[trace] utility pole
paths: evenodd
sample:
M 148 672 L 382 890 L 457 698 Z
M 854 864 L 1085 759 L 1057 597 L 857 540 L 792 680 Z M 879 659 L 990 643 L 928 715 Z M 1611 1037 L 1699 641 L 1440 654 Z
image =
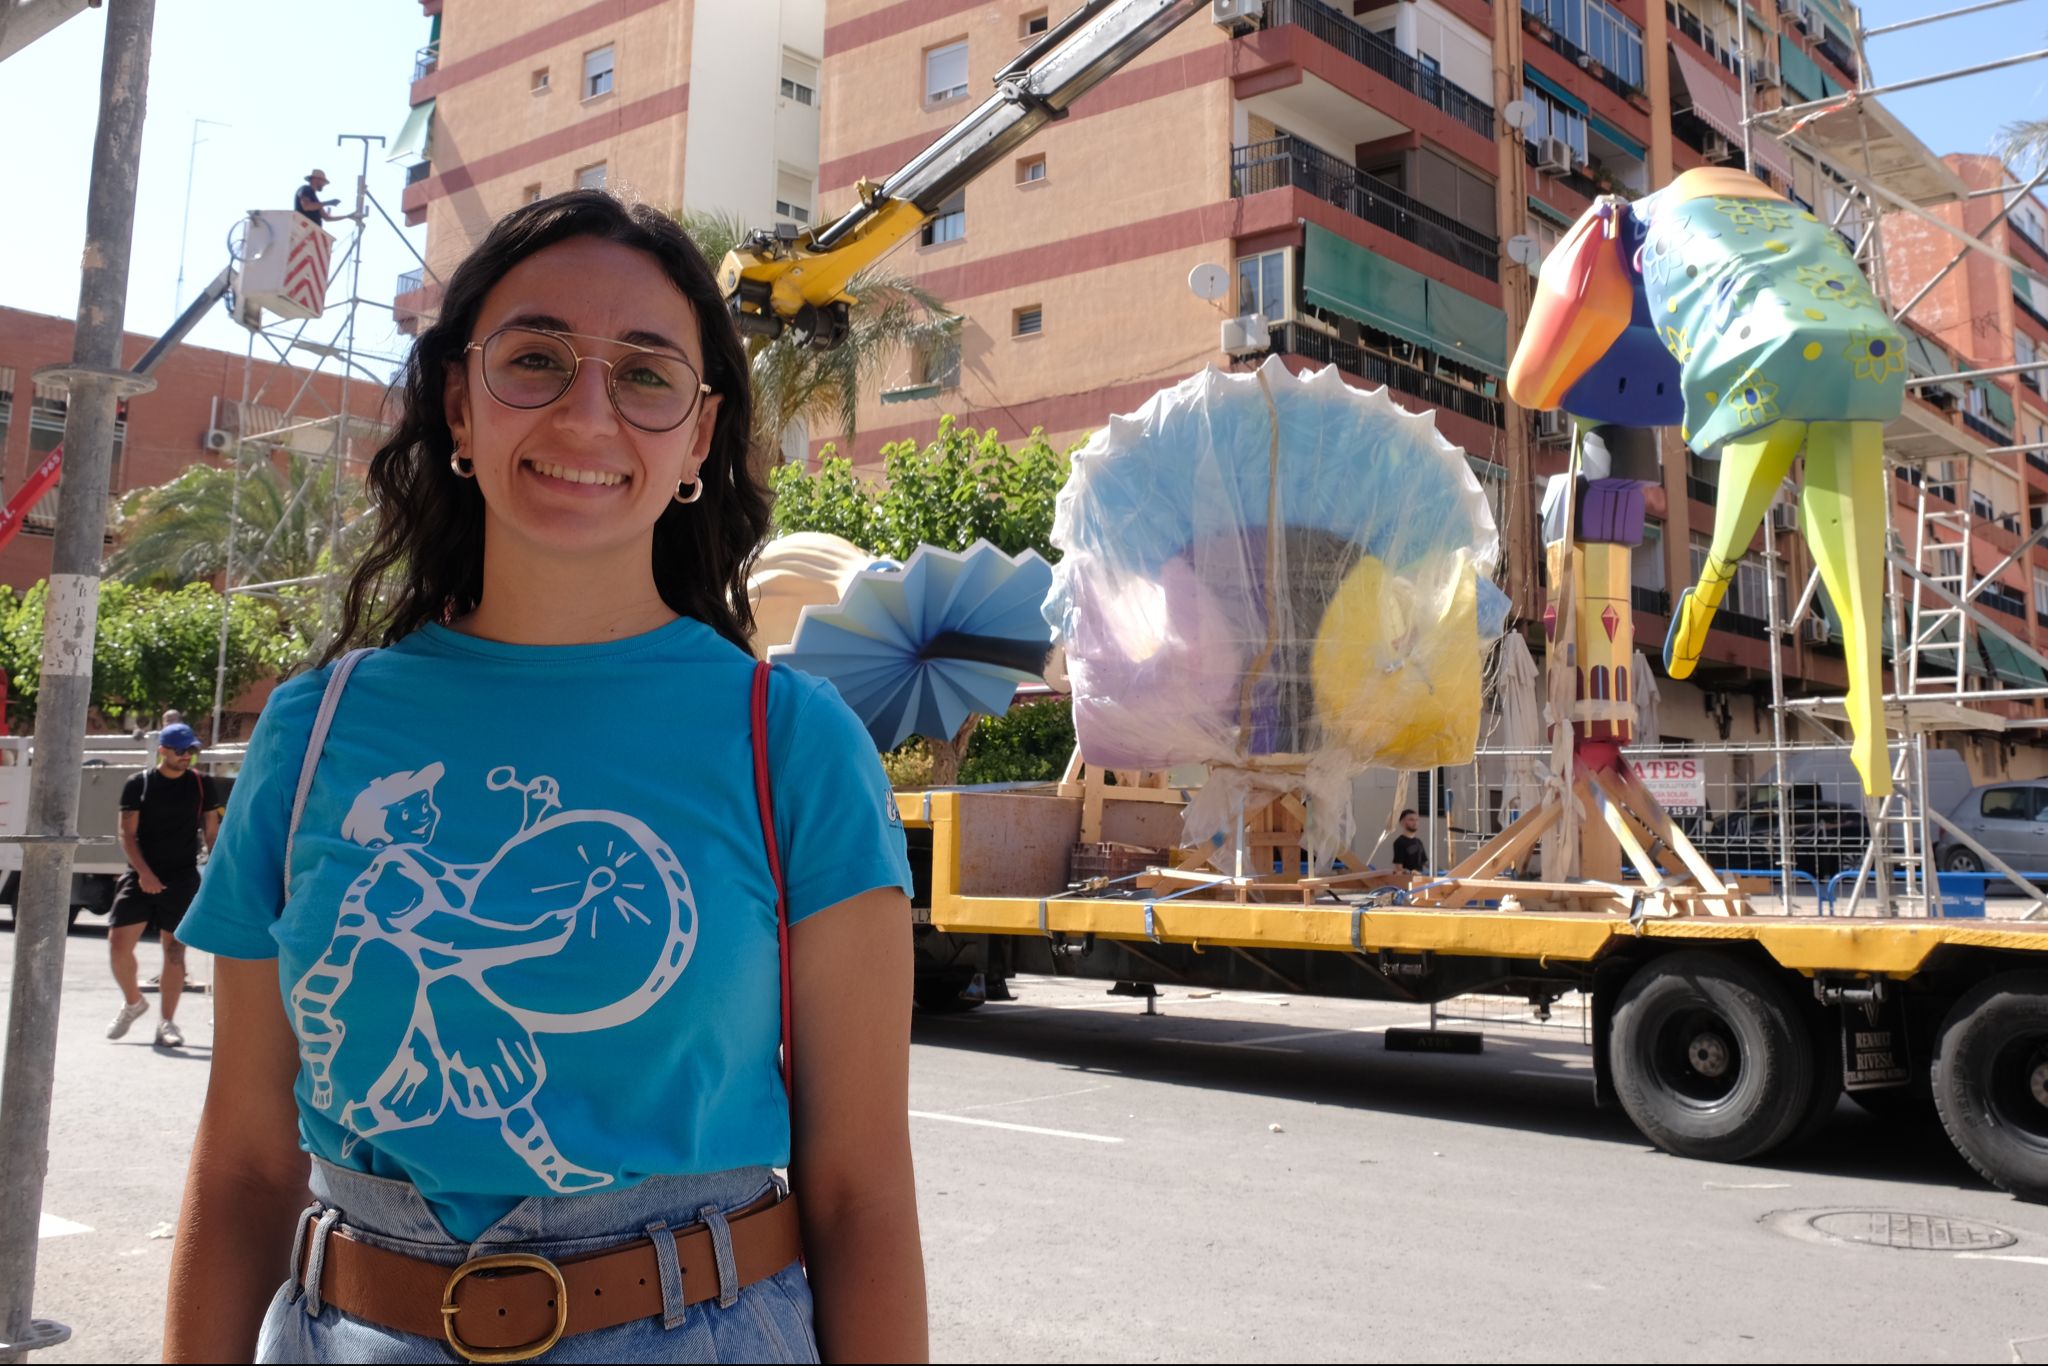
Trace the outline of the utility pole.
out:
M 31 1317 L 73 861 L 115 426 L 119 401 L 155 386 L 119 368 L 156 0 L 109 0 L 72 363 L 38 371 L 38 380 L 67 385 L 66 458 L 45 616 L 40 695 L 15 931 L 4 1084 L 0 1089 L 0 1363 L 18 1362 L 30 1350 L 63 1342 L 69 1328 Z

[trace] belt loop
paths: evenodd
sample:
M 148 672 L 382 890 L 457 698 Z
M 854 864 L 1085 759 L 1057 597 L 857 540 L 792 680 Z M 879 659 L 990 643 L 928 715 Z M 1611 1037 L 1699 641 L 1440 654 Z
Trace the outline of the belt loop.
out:
M 706 1205 L 699 1210 L 699 1217 L 711 1234 L 715 1253 L 719 1286 L 718 1302 L 721 1309 L 728 1309 L 738 1302 L 739 1286 L 730 1228 L 724 1213 L 715 1205 Z
M 339 1219 L 341 1210 L 327 1207 L 320 1215 L 312 1234 L 306 1269 L 302 1281 L 304 1292 L 303 1306 L 308 1317 L 318 1317 L 323 1308 L 320 1296 L 320 1288 L 329 1236 Z
M 295 1299 L 303 1292 L 301 1274 L 309 1224 L 315 1223 L 325 1208 L 317 1201 L 301 1212 L 296 1223 L 292 1250 L 286 1278 Z
M 674 1233 L 665 1223 L 658 1221 L 645 1226 L 645 1233 L 654 1248 L 660 1277 L 664 1328 L 671 1331 L 683 1324 L 686 1314 L 682 1275 Z

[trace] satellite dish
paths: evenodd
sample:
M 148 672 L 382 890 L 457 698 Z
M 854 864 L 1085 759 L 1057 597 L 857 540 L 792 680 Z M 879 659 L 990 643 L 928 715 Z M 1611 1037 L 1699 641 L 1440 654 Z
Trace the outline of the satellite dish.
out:
M 1188 278 L 1188 287 L 1197 298 L 1212 302 L 1222 299 L 1228 291 L 1229 275 L 1222 267 L 1211 263 L 1204 263 L 1192 268 Z
M 1541 256 L 1541 250 L 1536 240 L 1531 234 L 1523 233 L 1511 237 L 1504 245 L 1505 253 L 1511 261 L 1526 268 L 1534 268 Z
M 1509 127 L 1516 130 L 1524 129 L 1531 122 L 1534 112 L 1531 102 L 1521 99 L 1509 101 L 1501 110 L 1502 121 Z

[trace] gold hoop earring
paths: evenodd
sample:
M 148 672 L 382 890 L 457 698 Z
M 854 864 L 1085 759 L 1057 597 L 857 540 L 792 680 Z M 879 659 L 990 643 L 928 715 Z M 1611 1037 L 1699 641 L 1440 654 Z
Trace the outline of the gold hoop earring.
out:
M 691 487 L 691 492 L 686 498 L 683 494 L 684 483 L 679 481 L 673 501 L 678 504 L 685 505 L 693 504 L 700 499 L 704 490 L 705 482 L 701 477 Z
M 471 479 L 475 477 L 473 460 L 462 455 L 461 449 L 458 445 L 451 454 L 449 465 L 452 471 L 460 478 Z

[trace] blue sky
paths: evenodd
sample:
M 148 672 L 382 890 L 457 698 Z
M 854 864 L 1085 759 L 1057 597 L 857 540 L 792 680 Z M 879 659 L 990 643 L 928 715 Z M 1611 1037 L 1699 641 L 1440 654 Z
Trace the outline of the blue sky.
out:
M 338 133 L 396 135 L 404 119 L 413 53 L 429 36 L 417 0 L 159 0 L 128 315 L 130 330 L 154 335 L 176 315 L 181 233 L 190 225 L 184 260 L 186 299 L 225 263 L 224 233 L 248 207 L 287 207 L 296 184 L 316 164 L 334 179 L 328 193 L 351 193 L 361 153 L 335 145 Z M 0 128 L 37 131 L 8 139 L 11 184 L 30 188 L 0 223 L 0 304 L 67 316 L 75 310 L 104 12 L 90 10 L 0 66 Z M 1892 105 L 1935 151 L 1987 151 L 2003 122 L 2048 114 L 2048 61 L 1893 96 Z M 1870 59 L 1881 82 L 1933 74 L 2010 53 L 2048 46 L 2048 0 L 2025 0 L 2000 9 L 1873 40 Z M 378 221 L 366 236 L 364 297 L 388 301 L 396 276 L 416 264 L 397 235 Z M 1865 22 L 1872 27 L 1953 7 L 1959 0 L 1869 0 Z M 358 320 L 359 346 L 394 354 L 404 344 L 380 310 L 364 309 Z M 371 156 L 371 191 L 397 216 L 404 169 Z M 201 343 L 240 352 L 247 335 L 218 311 L 193 336 Z M 220 120 L 225 127 L 201 126 L 196 158 L 191 150 L 195 118 Z M 188 158 L 192 171 L 189 221 L 185 211 Z

